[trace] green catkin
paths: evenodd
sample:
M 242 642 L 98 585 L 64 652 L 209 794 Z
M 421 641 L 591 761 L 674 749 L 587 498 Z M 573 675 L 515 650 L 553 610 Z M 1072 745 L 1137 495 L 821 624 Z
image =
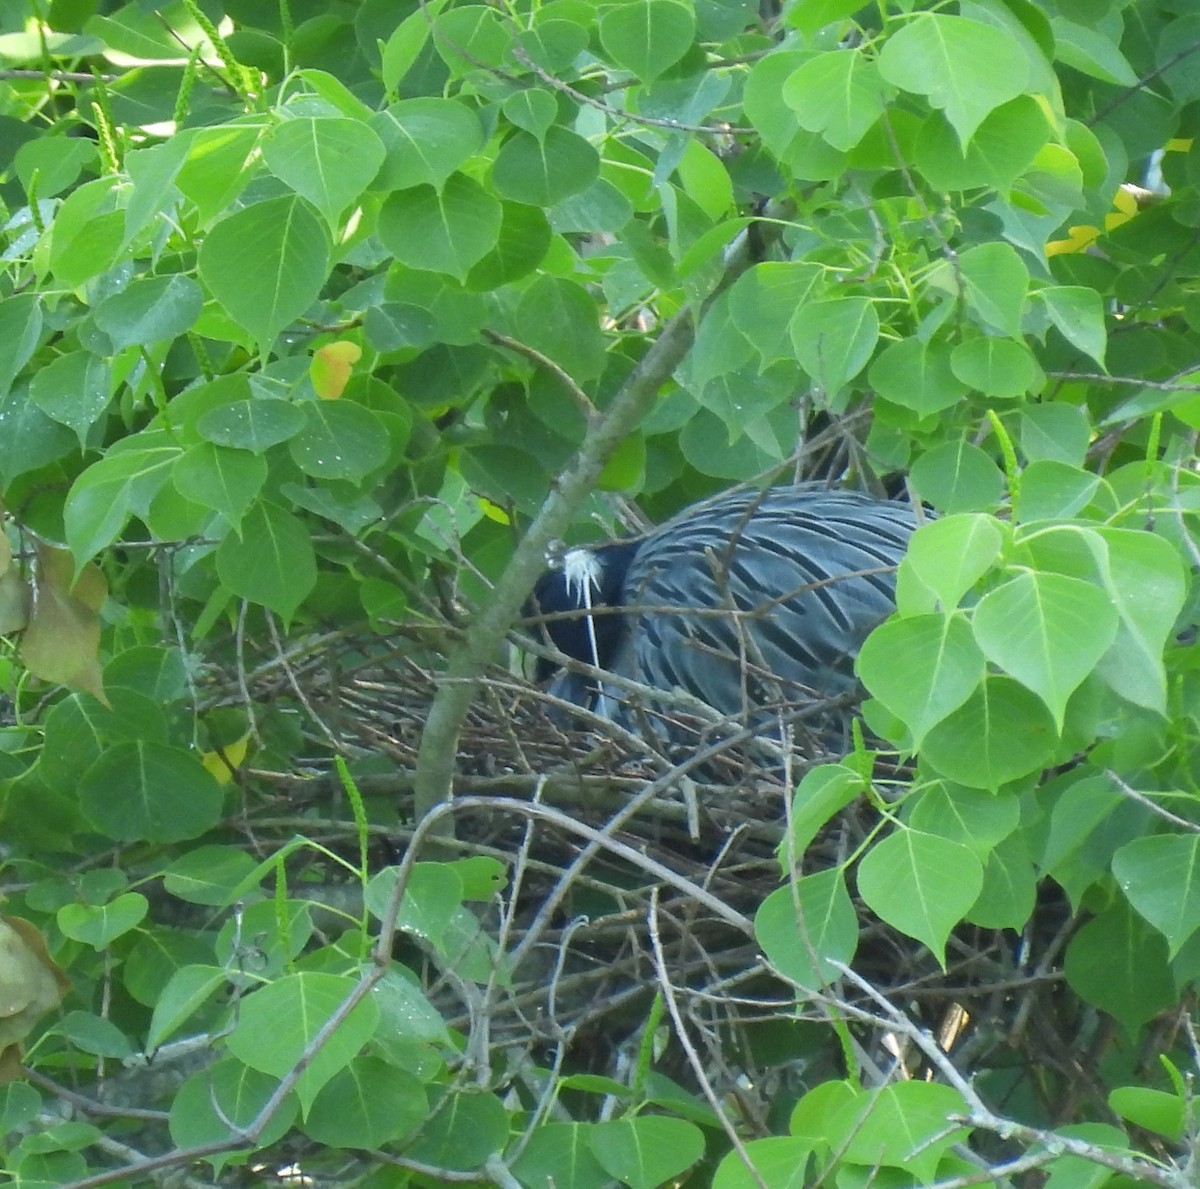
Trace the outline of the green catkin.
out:
M 1020 492 L 1020 474 L 1015 449 L 1011 439 L 1000 418 L 993 409 L 988 409 L 987 416 L 1000 447 L 1009 488 L 1010 500 L 1014 506 L 1018 503 Z
M 174 125 L 177 130 L 182 126 L 186 118 L 192 92 L 197 74 L 200 57 L 200 51 L 199 46 L 193 46 L 190 52 L 188 61 L 183 72 L 174 108 L 173 117 Z
M 217 28 L 199 6 L 196 0 L 182 0 L 189 14 L 211 43 L 227 72 L 229 82 L 242 101 L 248 101 L 251 96 L 246 72 Z
M 96 102 L 92 102 L 91 107 L 98 137 L 99 146 L 105 172 L 111 174 L 119 173 L 120 166 L 113 128 L 104 109 Z
M 39 236 L 43 234 L 46 229 L 44 221 L 41 217 L 39 206 L 38 190 L 40 181 L 40 169 L 34 168 L 27 186 L 27 194 L 31 221 Z

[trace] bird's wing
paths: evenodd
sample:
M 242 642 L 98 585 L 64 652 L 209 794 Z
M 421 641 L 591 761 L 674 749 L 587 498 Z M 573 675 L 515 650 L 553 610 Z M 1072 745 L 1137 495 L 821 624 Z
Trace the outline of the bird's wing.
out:
M 626 577 L 623 597 L 632 627 L 616 671 L 661 689 L 681 688 L 727 714 L 737 714 L 750 702 L 836 693 L 852 684 L 852 659 L 866 634 L 892 610 L 895 572 L 916 522 L 908 505 L 845 493 L 797 487 L 725 498 L 670 523 L 641 543 Z M 782 694 L 766 687 L 772 677 Z

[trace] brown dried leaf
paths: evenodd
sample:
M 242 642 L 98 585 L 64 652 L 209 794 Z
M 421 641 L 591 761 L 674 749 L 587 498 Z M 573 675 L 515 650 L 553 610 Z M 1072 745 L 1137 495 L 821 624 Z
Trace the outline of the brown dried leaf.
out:
M 42 1015 L 58 1006 L 69 986 L 65 973 L 50 956 L 41 933 L 29 921 L 16 917 L 0 916 L 0 1047 L 18 1046 Z
M 21 657 L 28 670 L 41 679 L 91 693 L 106 705 L 98 656 L 100 634 L 99 611 L 107 594 L 106 584 L 100 570 L 90 563 L 84 567 L 77 581 L 73 581 L 74 562 L 70 553 L 39 543 L 31 614 L 22 640 Z

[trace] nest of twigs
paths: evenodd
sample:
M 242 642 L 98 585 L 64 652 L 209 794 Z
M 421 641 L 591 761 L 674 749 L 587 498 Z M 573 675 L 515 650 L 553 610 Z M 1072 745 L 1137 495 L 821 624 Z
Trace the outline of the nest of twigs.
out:
M 770 970 L 753 935 L 753 913 L 782 880 L 779 856 L 790 791 L 808 767 L 837 756 L 797 752 L 766 766 L 704 723 L 688 756 L 548 711 L 545 693 L 518 676 L 497 670 L 484 683 L 461 736 L 453 840 L 443 843 L 453 855 L 495 856 L 510 873 L 501 901 L 481 910 L 481 924 L 493 940 L 496 977 L 481 998 L 464 994 L 452 971 L 430 979 L 446 1016 L 468 1033 L 484 1010 L 490 1042 L 527 1061 L 618 1076 L 644 1026 L 656 992 L 666 990 L 695 1043 L 690 1052 L 674 1049 L 676 1077 L 737 1096 L 741 1111 L 764 1127 L 768 1105 L 784 1081 L 795 1089 L 840 1072 L 844 1055 L 831 1030 L 805 1026 L 854 1009 L 871 1014 L 876 1025 L 854 1029 L 861 1058 L 884 1069 L 905 1059 L 864 982 L 922 1026 L 945 1031 L 945 1042 L 966 1071 L 1059 1065 L 1087 1092 L 1088 1079 L 1072 1040 L 1081 1026 L 1057 992 L 1057 963 L 1070 926 L 1058 901 L 1041 907 L 1034 923 L 1036 966 L 1023 965 L 1018 938 L 1002 931 L 970 928 L 951 938 L 945 972 L 923 945 L 888 928 L 859 903 L 860 938 L 852 980 L 800 995 Z M 248 685 L 256 702 L 285 698 L 302 703 L 313 743 L 328 752 L 331 744 L 358 760 L 379 866 L 397 861 L 412 834 L 412 779 L 424 717 L 436 691 L 433 674 L 408 658 L 356 652 L 340 637 L 282 665 L 265 666 Z M 354 829 L 340 786 L 324 761 L 313 761 L 314 775 L 301 780 L 261 772 L 268 799 L 249 815 L 257 834 L 272 822 L 353 852 Z M 862 797 L 832 821 L 803 856 L 806 874 L 832 866 L 852 855 L 878 822 L 878 810 Z M 897 774 L 880 758 L 881 788 Z

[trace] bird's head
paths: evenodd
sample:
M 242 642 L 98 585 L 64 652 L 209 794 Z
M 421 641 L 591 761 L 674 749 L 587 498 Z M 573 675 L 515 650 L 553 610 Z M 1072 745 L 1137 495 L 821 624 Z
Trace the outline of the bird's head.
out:
M 542 575 L 533 590 L 534 613 L 548 617 L 543 625 L 552 642 L 560 651 L 576 660 L 603 668 L 608 667 L 627 628 L 622 611 L 624 579 L 637 547 L 637 542 L 613 542 L 598 546 L 573 548 L 565 552 L 560 564 Z M 555 670 L 553 662 L 539 658 L 536 674 L 541 681 Z

